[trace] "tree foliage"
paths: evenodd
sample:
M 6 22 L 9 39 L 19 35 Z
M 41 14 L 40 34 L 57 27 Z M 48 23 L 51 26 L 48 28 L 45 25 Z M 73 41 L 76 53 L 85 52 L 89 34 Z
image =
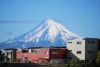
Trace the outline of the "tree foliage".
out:
M 100 64 L 100 51 L 98 51 L 97 55 L 96 62 Z
M 4 60 L 4 55 L 0 49 L 0 62 L 2 63 Z

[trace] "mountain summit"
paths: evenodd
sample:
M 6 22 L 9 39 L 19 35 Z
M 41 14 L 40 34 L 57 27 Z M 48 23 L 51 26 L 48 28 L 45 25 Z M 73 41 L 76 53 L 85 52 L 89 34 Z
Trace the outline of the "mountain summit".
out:
M 50 46 L 55 47 L 62 47 L 66 46 L 67 40 L 73 40 L 71 39 L 81 38 L 79 36 L 73 33 L 68 30 L 62 25 L 58 23 L 53 21 L 54 20 L 48 19 L 47 19 L 43 22 L 41 23 L 43 24 L 41 24 L 34 29 L 20 36 L 13 39 L 11 39 L 3 43 L 3 44 L 7 45 L 7 46 L 9 47 L 5 47 L 7 48 L 14 48 L 12 47 L 17 48 L 22 48 L 23 46 L 23 45 L 27 47 L 52 47 Z M 8 45 L 12 45 L 10 46 L 8 46 Z

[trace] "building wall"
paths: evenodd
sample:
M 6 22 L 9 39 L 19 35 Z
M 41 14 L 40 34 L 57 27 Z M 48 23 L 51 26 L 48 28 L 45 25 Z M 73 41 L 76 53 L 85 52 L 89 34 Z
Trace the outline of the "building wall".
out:
M 67 47 L 68 51 L 68 55 L 67 59 L 70 60 L 70 59 L 74 59 L 77 60 L 75 59 L 85 60 L 85 40 L 81 39 L 77 39 L 69 41 L 68 40 Z M 77 54 L 77 51 L 81 51 L 81 54 Z M 81 42 L 81 44 L 77 44 L 77 42 Z
M 67 59 L 67 49 L 66 48 L 62 49 L 64 48 L 59 48 L 55 49 L 50 49 L 50 59 Z
M 65 48 L 59 48 L 55 49 L 50 49 L 50 63 L 58 63 L 56 64 L 61 63 L 66 63 L 67 55 L 67 49 Z
M 100 52 L 100 38 L 98 39 L 99 41 L 99 48 L 98 48 Z
M 7 59 L 5 59 L 5 61 L 10 62 L 12 62 L 12 52 L 11 54 L 12 50 L 6 50 L 5 55 L 8 59 L 9 58 L 9 60 Z
M 27 57 L 28 61 L 34 62 L 37 63 L 42 63 L 43 61 L 50 62 L 51 59 L 66 59 L 67 49 L 58 48 L 60 49 L 56 48 L 51 49 L 53 48 L 37 48 L 35 49 L 28 49 L 28 52 L 26 53 L 22 53 L 22 50 L 18 51 L 17 49 L 17 53 L 16 57 L 21 59 L 21 62 L 25 62 L 24 56 L 25 57 Z M 57 52 L 57 53 L 56 54 L 56 52 Z M 53 54 L 52 55 L 52 53 L 53 53 Z
M 26 53 L 20 53 L 18 51 L 16 55 L 17 59 L 21 59 L 20 62 L 25 62 L 24 58 L 27 57 L 29 59 L 27 60 L 33 62 L 33 56 L 35 59 L 35 54 L 31 54 L 30 52 L 30 54 Z
M 92 58 L 92 60 L 96 59 L 96 57 L 98 49 L 98 43 L 99 45 L 98 40 L 99 39 L 91 38 L 79 38 L 81 39 L 77 39 L 69 41 L 68 41 L 67 45 L 68 53 L 68 57 L 66 57 L 70 60 L 71 59 L 84 60 L 91 60 Z M 80 52 L 81 50 L 81 54 Z M 81 43 L 81 44 L 80 45 L 80 43 Z M 78 52 L 77 53 L 77 51 L 78 51 Z
M 5 52 L 5 57 L 9 58 L 9 60 L 5 59 L 5 61 L 10 62 L 14 62 L 16 58 L 16 49 L 6 49 Z
M 91 60 L 89 59 L 94 60 L 95 60 L 97 55 L 99 45 L 98 40 L 99 39 L 91 38 L 85 38 L 85 60 Z
M 49 55 L 49 49 L 47 48 L 43 48 L 39 49 L 36 49 L 37 54 L 36 54 L 38 58 L 40 58 L 43 59 L 41 58 L 45 59 L 49 59 L 50 58 Z
M 28 61 L 39 63 L 37 62 L 41 62 L 42 57 L 44 59 L 49 59 L 49 50 L 47 49 L 31 49 L 27 50 L 30 51 L 26 53 L 22 53 L 22 51 L 17 51 L 17 58 L 20 58 L 22 63 L 23 62 L 25 61 L 24 58 L 25 57 L 29 58 L 28 59 Z M 31 50 L 35 50 L 35 52 L 31 52 Z

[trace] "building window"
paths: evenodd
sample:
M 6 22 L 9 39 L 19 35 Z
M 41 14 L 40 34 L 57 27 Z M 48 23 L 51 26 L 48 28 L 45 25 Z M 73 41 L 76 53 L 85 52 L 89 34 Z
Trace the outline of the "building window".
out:
M 89 44 L 94 44 L 94 41 L 88 41 Z
M 88 51 L 88 53 L 94 53 L 94 51 Z
M 45 54 L 49 54 L 49 52 L 45 52 Z
M 11 55 L 11 52 L 7 52 L 7 55 Z
M 37 54 L 42 54 L 42 52 L 37 52 Z
M 31 53 L 35 53 L 37 51 L 35 49 L 31 49 Z
M 73 42 L 69 42 L 67 43 L 71 43 Z
M 80 41 L 78 41 L 77 44 L 82 44 L 82 42 Z
M 52 52 L 52 54 L 58 54 L 58 52 Z
M 22 53 L 28 53 L 28 50 L 24 49 L 23 51 L 22 49 Z
M 37 60 L 32 61 L 35 63 L 37 63 Z
M 85 60 L 80 60 L 81 62 L 85 62 Z
M 68 57 L 68 59 L 72 59 L 72 57 Z
M 24 57 L 24 59 L 28 59 L 28 57 Z
M 26 63 L 28 62 L 28 57 L 24 57 L 23 61 Z
M 77 51 L 77 54 L 81 54 L 81 51 Z
M 68 50 L 68 52 L 72 52 L 72 50 Z

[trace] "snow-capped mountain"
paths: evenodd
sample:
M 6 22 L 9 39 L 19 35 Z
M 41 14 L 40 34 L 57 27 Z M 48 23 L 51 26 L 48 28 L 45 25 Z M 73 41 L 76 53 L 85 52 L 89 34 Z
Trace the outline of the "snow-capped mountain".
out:
M 42 21 L 42 24 L 41 24 L 34 29 L 18 37 L 11 39 L 7 40 L 9 41 L 3 42 L 3 45 L 2 46 L 6 45 L 5 48 L 14 48 L 12 47 L 17 48 L 22 48 L 23 46 L 23 45 L 27 47 L 52 47 L 50 46 L 55 47 L 62 47 L 66 46 L 67 40 L 76 39 L 77 38 L 81 38 L 79 36 L 73 33 L 68 30 L 62 25 L 58 23 L 57 23 L 50 19 L 46 19 L 43 23 Z

